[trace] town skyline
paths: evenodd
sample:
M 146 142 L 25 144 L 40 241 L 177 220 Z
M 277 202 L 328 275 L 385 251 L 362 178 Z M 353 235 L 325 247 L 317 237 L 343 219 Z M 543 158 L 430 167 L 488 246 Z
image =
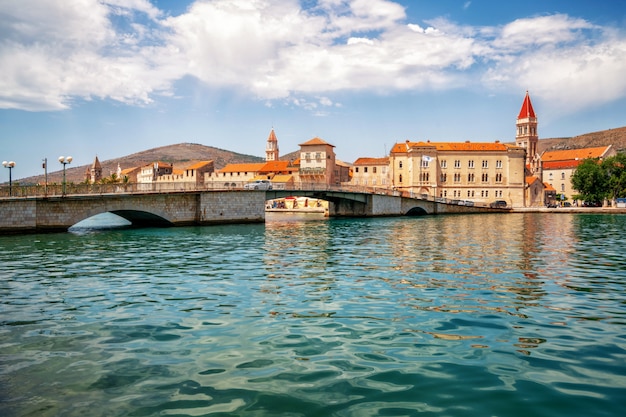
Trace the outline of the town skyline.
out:
M 267 134 L 274 127 L 283 153 L 298 149 L 297 144 L 317 136 L 337 146 L 337 158 L 350 163 L 360 157 L 386 156 L 394 143 L 406 140 L 508 142 L 515 141 L 515 118 L 525 92 L 529 90 L 540 123 L 539 138 L 566 137 L 626 126 L 626 82 L 621 74 L 626 65 L 626 5 L 609 1 L 594 2 L 528 1 L 523 9 L 509 3 L 491 6 L 469 1 L 446 1 L 433 4 L 379 0 L 298 2 L 285 0 L 264 2 L 186 1 L 137 1 L 131 6 L 117 0 L 83 0 L 78 7 L 32 0 L 3 3 L 0 26 L 6 40 L 0 47 L 4 73 L 0 95 L 0 159 L 15 161 L 14 179 L 42 175 L 41 160 L 48 157 L 49 170 L 59 170 L 58 155 L 73 155 L 75 165 L 88 165 L 96 154 L 102 161 L 173 143 L 197 143 L 262 158 Z M 9 179 L 4 171 L 0 183 Z

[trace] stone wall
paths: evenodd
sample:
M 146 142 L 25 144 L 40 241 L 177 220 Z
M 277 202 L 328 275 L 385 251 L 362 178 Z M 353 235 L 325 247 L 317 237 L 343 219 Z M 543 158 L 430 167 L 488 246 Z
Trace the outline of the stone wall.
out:
M 201 193 L 199 208 L 198 224 L 231 222 L 263 222 L 265 218 L 265 192 L 261 191 L 227 191 L 223 192 L 219 192 Z
M 37 204 L 35 199 L 12 200 L 0 200 L 0 234 L 9 233 L 18 233 L 31 230 L 36 227 Z

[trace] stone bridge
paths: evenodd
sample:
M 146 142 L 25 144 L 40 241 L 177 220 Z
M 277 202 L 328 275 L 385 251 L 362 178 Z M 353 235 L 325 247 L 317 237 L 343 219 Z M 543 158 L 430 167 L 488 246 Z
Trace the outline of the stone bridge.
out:
M 393 195 L 335 190 L 285 190 L 251 191 L 236 190 L 204 191 L 178 192 L 88 194 L 45 197 L 6 198 L 0 200 L 0 234 L 65 231 L 78 222 L 101 213 L 110 212 L 125 218 L 137 227 L 152 226 L 158 227 L 230 223 L 263 222 L 265 218 L 265 200 L 293 195 L 314 197 L 329 201 L 329 215 L 349 217 L 391 216 L 462 213 L 493 212 L 493 209 L 460 205 Z

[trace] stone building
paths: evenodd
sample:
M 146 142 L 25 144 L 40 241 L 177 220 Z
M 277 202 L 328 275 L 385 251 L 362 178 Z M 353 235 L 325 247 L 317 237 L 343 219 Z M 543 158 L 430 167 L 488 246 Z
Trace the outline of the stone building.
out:
M 541 169 L 543 181 L 551 185 L 556 191 L 557 200 L 573 200 L 578 191 L 572 188 L 571 178 L 578 166 L 585 159 L 592 158 L 602 160 L 608 157 L 618 154 L 612 145 L 607 146 L 588 148 L 564 150 L 555 150 L 545 151 L 541 156 Z
M 85 175 L 85 181 L 93 184 L 99 182 L 102 178 L 102 167 L 99 160 L 97 156 L 96 156 L 91 166 L 86 170 Z
M 349 181 L 349 166 L 336 160 L 334 149 L 335 146 L 328 143 L 319 137 L 316 137 L 300 144 L 300 158 L 299 181 L 304 184 L 315 184 L 338 185 L 342 182 Z
M 469 201 L 481 204 L 487 204 L 495 200 L 505 200 L 510 207 L 523 207 L 525 203 L 525 165 L 526 151 L 520 147 L 501 143 L 497 141 L 493 143 L 451 142 L 415 142 L 407 141 L 403 143 L 397 143 L 392 147 L 389 158 L 391 185 L 394 189 L 426 197 Z
M 351 184 L 357 186 L 389 188 L 390 184 L 389 165 L 389 157 L 375 158 L 362 157 L 357 159 L 353 164 L 352 169 L 352 173 Z

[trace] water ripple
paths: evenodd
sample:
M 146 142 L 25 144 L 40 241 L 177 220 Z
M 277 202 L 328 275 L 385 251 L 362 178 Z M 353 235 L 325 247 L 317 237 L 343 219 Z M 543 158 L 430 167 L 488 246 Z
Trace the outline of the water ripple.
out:
M 626 302 L 624 216 L 511 214 L 507 215 L 447 216 L 406 219 L 345 219 L 189 228 L 91 231 L 87 233 L 0 237 L 0 261 L 6 270 L 0 286 L 0 384 L 2 413 L 8 416 L 282 415 L 305 416 L 424 415 L 450 416 L 483 415 L 521 416 L 622 415 L 626 385 Z

